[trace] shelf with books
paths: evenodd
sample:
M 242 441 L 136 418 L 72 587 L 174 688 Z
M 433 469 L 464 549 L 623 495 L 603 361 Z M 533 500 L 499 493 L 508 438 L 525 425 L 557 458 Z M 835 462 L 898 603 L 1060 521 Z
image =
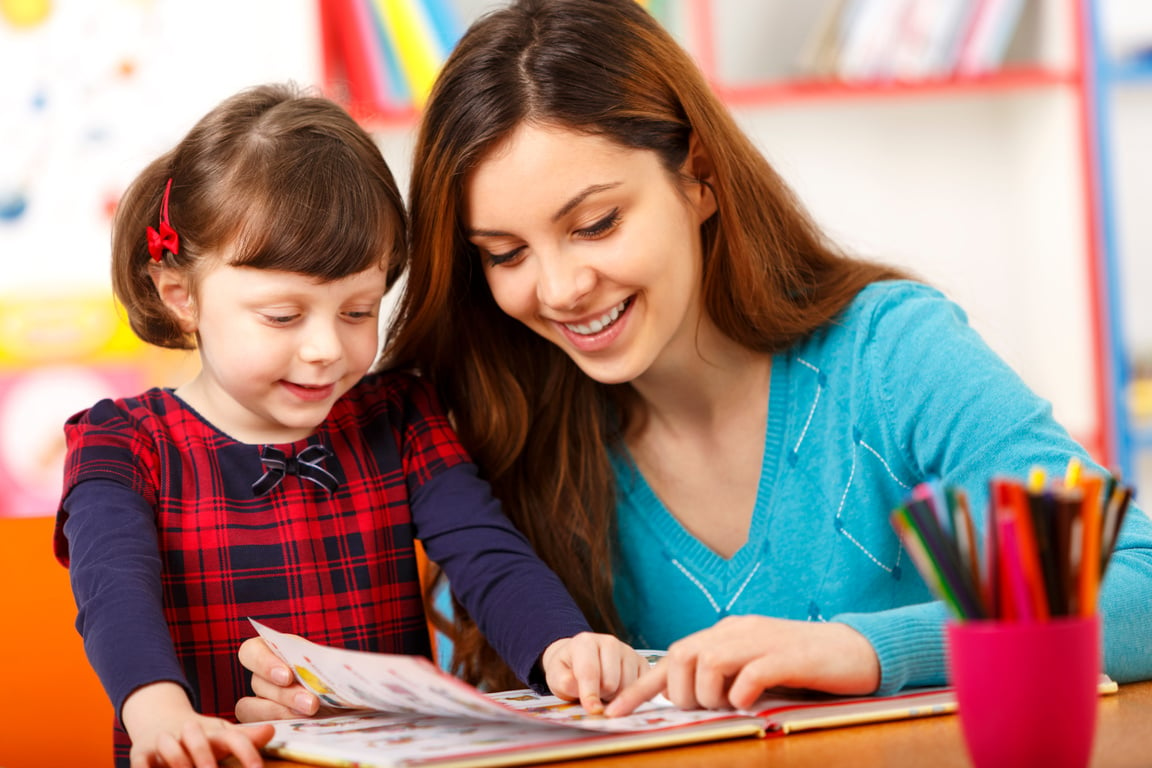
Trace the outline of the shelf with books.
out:
M 715 89 L 831 237 L 851 251 L 895 263 L 942 288 L 968 310 L 972 323 L 1038 392 L 1053 402 L 1058 417 L 1102 462 L 1113 462 L 1113 419 L 1101 363 L 1105 349 L 1100 327 L 1099 275 L 1091 187 L 1092 172 L 1078 0 L 1027 0 L 1013 4 L 1013 34 L 1004 36 L 993 66 L 961 68 L 954 53 L 949 66 L 907 64 L 852 71 L 813 65 L 813 51 L 830 19 L 872 5 L 938 11 L 950 5 L 957 18 L 985 3 L 980 0 L 828 0 L 812 3 L 766 0 L 754 5 L 727 0 L 687 0 L 681 5 L 666 3 L 666 22 L 694 54 Z
M 1050 4 L 1050 0 L 830 0 L 801 4 L 769 0 L 753 7 L 724 0 L 685 0 L 678 15 L 665 10 L 663 19 L 692 51 L 719 94 L 735 102 L 782 99 L 798 96 L 916 92 L 922 89 L 1015 87 L 1073 82 L 1078 73 L 1063 62 L 1055 62 L 1040 39 L 1048 33 L 1039 4 Z

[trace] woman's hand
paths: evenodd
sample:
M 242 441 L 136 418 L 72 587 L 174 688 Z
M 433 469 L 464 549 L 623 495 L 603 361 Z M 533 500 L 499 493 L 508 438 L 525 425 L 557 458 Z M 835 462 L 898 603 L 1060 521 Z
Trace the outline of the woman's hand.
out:
M 320 709 L 320 700 L 296 681 L 291 670 L 268 646 L 261 637 L 247 639 L 239 648 L 239 659 L 242 665 L 253 673 L 252 688 L 256 696 L 242 698 L 236 705 L 236 718 L 242 722 L 249 722 L 307 717 L 317 714 Z
M 566 700 L 577 701 L 590 713 L 598 714 L 604 711 L 603 701 L 611 699 L 624 688 L 638 679 L 648 667 L 647 660 L 629 646 L 611 635 L 584 632 L 571 637 L 555 641 L 542 653 L 541 662 L 547 683 L 554 695 Z
M 183 688 L 173 682 L 161 682 L 140 687 L 127 698 L 122 708 L 123 723 L 132 741 L 130 760 L 132 768 L 150 768 L 163 765 L 167 768 L 216 768 L 220 759 L 233 755 L 244 768 L 259 768 L 264 765 L 258 749 L 273 737 L 273 726 L 240 726 L 219 718 L 203 716 L 194 710 Z
M 786 620 L 753 615 L 726 617 L 712 627 L 699 631 L 672 644 L 666 657 L 642 677 L 620 693 L 604 712 L 610 716 L 624 716 L 660 692 L 681 708 L 749 708 L 766 689 L 780 686 L 816 690 L 845 695 L 871 694 L 879 685 L 880 673 L 878 657 L 866 638 L 845 624 Z

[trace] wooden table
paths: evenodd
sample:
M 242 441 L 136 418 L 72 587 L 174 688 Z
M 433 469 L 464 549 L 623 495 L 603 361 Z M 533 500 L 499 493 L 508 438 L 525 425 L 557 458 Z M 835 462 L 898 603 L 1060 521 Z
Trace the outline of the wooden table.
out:
M 767 739 L 743 739 L 568 762 L 548 763 L 554 768 L 605 768 L 623 766 L 646 768 L 742 768 L 759 765 L 774 768 L 828 768 L 839 765 L 893 768 L 970 768 L 957 717 L 946 715 L 904 721 L 809 732 Z M 1152 681 L 1121 686 L 1118 694 L 1101 697 L 1092 768 L 1147 768 L 1152 765 Z M 268 761 L 267 765 L 277 768 L 298 768 L 302 764 L 282 761 Z

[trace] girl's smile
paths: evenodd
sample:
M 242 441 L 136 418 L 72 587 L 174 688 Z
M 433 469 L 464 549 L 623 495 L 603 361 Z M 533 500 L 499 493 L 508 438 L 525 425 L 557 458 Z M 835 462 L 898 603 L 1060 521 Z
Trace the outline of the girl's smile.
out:
M 288 381 L 283 381 L 282 384 L 289 392 L 302 400 L 310 402 L 322 401 L 327 400 L 336 389 L 336 384 L 314 385 L 307 385 L 299 384 Z

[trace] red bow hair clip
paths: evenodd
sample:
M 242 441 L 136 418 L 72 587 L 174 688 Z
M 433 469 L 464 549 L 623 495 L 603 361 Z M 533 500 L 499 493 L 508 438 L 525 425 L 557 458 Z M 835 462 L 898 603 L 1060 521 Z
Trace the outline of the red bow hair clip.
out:
M 146 228 L 147 247 L 153 261 L 161 262 L 166 252 L 171 252 L 174 256 L 179 254 L 179 236 L 170 224 L 168 212 L 170 192 L 173 180 L 169 177 L 162 200 L 159 222 L 159 230 L 150 226 Z

